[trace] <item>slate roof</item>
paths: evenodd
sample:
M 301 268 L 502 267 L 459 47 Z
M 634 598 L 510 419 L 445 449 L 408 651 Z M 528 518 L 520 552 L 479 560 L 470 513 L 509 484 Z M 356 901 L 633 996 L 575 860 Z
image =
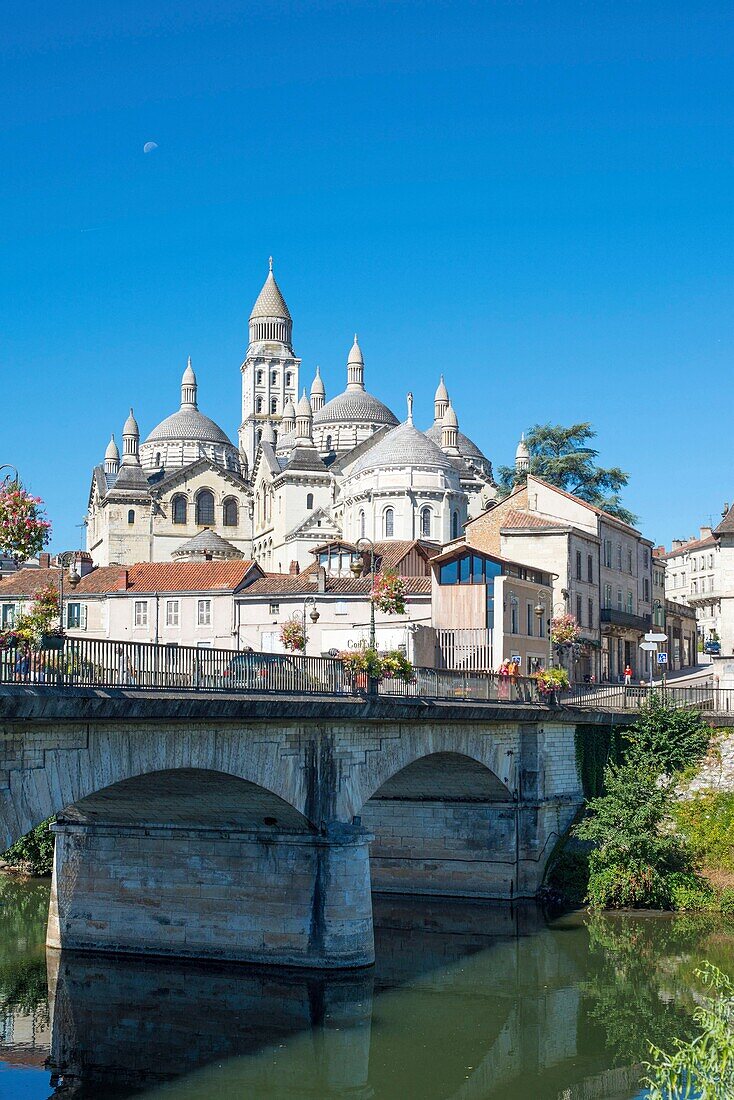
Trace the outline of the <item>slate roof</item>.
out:
M 457 431 L 457 444 L 460 454 L 465 457 L 471 459 L 479 459 L 487 463 L 488 460 L 476 444 L 467 436 L 460 431 Z M 442 425 L 441 421 L 435 421 L 433 425 L 426 430 L 425 435 L 433 442 L 440 447 L 442 440 Z

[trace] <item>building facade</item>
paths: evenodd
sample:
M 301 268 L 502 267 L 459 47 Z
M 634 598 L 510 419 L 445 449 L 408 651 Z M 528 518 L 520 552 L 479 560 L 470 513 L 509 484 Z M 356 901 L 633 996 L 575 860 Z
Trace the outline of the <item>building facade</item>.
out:
M 673 540 L 670 550 L 662 549 L 660 556 L 666 562 L 666 598 L 678 604 L 687 605 L 694 609 L 697 623 L 698 643 L 699 649 L 708 640 L 719 640 L 720 634 L 722 579 L 721 550 L 720 543 L 715 537 L 711 526 L 700 527 L 699 537 Z

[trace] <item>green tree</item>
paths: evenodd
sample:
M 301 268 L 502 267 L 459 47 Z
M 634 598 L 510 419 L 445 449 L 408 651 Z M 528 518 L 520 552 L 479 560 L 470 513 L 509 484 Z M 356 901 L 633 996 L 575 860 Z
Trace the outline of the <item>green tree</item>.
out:
M 530 472 L 535 475 L 630 524 L 635 524 L 637 517 L 622 505 L 618 492 L 628 484 L 629 475 L 618 467 L 605 468 L 597 465 L 598 451 L 589 445 L 596 435 L 590 423 L 582 422 L 565 427 L 561 425 L 537 424 L 525 435 L 530 457 Z M 524 480 L 524 475 L 519 475 L 513 466 L 498 469 L 498 487 L 500 497 L 508 495 Z
M 670 776 L 698 763 L 707 751 L 712 731 L 697 711 L 667 707 L 659 695 L 654 693 L 641 709 L 636 720 L 627 732 L 629 745 L 628 756 L 662 773 Z

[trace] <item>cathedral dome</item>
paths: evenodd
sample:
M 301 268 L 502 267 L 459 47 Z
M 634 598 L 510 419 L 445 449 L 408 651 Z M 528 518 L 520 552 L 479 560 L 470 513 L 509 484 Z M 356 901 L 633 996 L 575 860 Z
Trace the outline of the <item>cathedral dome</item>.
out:
M 195 408 L 181 409 L 167 417 L 151 432 L 145 441 L 146 444 L 169 441 L 184 441 L 221 444 L 232 446 L 231 441 L 224 432 L 215 422 Z
M 476 463 L 488 464 L 488 461 L 485 456 L 474 442 L 460 431 L 457 432 L 457 444 L 460 455 L 465 458 Z M 442 439 L 442 424 L 440 421 L 434 423 L 425 433 L 426 437 L 440 447 Z
M 380 468 L 413 466 L 428 467 L 450 473 L 457 477 L 457 468 L 448 456 L 422 432 L 417 429 L 410 421 L 406 421 L 389 432 L 362 456 L 351 472 L 355 475 Z
M 391 410 L 378 399 L 364 390 L 347 390 L 328 401 L 314 416 L 314 424 L 361 423 L 396 426 L 399 422 Z

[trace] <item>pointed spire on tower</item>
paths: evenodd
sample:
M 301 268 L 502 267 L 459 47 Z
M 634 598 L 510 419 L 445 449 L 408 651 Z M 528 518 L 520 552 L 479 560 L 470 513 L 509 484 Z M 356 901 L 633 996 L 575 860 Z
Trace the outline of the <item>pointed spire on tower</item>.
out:
M 358 342 L 357 334 L 355 333 L 354 338 L 354 342 L 350 350 L 347 362 L 347 390 L 364 390 L 364 361 L 361 349 Z
M 191 356 L 189 355 L 187 361 L 187 365 L 181 380 L 181 408 L 197 408 L 197 392 L 198 388 L 196 376 L 193 370 L 192 365 Z
M 441 446 L 445 453 L 453 457 L 458 457 L 460 453 L 458 447 L 458 419 L 452 405 L 449 402 L 442 419 Z
M 114 475 L 118 473 L 120 462 L 120 457 L 118 448 L 116 444 L 114 434 L 112 434 L 105 452 L 104 463 L 104 470 L 106 474 Z
M 269 272 L 252 310 L 249 321 L 250 334 L 250 343 L 265 341 L 283 343 L 291 350 L 292 318 L 273 273 L 273 260 L 272 255 L 269 259 Z
M 407 392 L 407 409 L 408 411 L 407 422 L 409 425 L 413 425 L 413 396 L 412 392 Z
M 317 365 L 315 376 L 312 383 L 310 393 L 311 406 L 314 413 L 318 412 L 323 406 L 325 402 L 325 389 L 323 381 L 320 375 L 320 369 Z
M 140 466 L 139 453 L 139 441 L 140 435 L 138 425 L 135 419 L 132 407 L 124 425 L 122 434 L 123 442 L 123 449 L 122 466 Z
M 525 441 L 524 431 L 516 449 L 515 462 L 515 469 L 518 474 L 525 474 L 529 472 L 530 468 L 530 453 L 527 445 Z
M 296 415 L 296 424 L 295 428 L 296 436 L 296 445 L 304 446 L 313 445 L 312 430 L 312 408 L 304 387 L 301 399 L 299 401 L 295 411 Z
M 289 400 L 284 407 L 281 419 L 281 436 L 294 430 L 296 422 L 296 410 L 292 400 Z
M 438 422 L 443 418 L 449 403 L 449 396 L 444 382 L 444 378 L 442 373 L 434 398 L 434 419 Z

